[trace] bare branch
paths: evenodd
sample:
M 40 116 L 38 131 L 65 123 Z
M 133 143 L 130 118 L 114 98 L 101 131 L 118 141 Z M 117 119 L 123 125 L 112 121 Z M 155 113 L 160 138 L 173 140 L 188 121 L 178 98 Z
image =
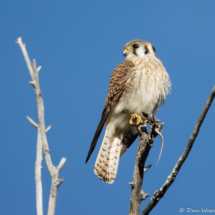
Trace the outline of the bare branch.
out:
M 42 164 L 41 166 L 43 158 L 42 157 L 42 145 L 40 131 L 38 127 L 37 145 L 36 155 L 35 170 L 35 174 L 36 192 L 36 201 L 37 215 L 43 215 L 43 205 L 42 188 L 41 174 Z
M 144 192 L 142 189 L 141 194 L 141 200 L 145 200 L 148 196 L 151 196 L 149 194 L 145 193 Z
M 142 186 L 142 185 L 144 174 L 144 168 L 146 159 L 153 143 L 153 138 L 150 137 L 150 134 L 148 134 L 145 126 L 141 125 L 138 128 L 140 134 L 140 138 L 138 146 L 137 155 L 136 157 L 135 166 L 133 178 L 131 196 L 130 200 L 129 215 L 134 215 L 139 214 L 141 201 L 147 197 L 143 195 Z
M 197 122 L 190 138 L 184 151 L 179 159 L 176 164 L 169 176 L 168 176 L 166 181 L 160 189 L 154 193 L 154 196 L 152 197 L 150 202 L 143 211 L 141 215 L 147 215 L 156 205 L 159 201 L 164 195 L 169 187 L 171 186 L 175 179 L 178 173 L 186 159 L 189 154 L 191 150 L 195 140 L 199 132 L 201 126 L 203 122 L 210 107 L 215 96 L 215 86 L 214 86 L 204 107 L 201 113 Z
M 147 114 L 143 112 L 143 116 L 147 118 L 150 123 L 150 127 L 151 129 L 149 133 L 147 132 L 146 125 L 140 125 L 137 127 L 139 132 L 140 138 L 138 146 L 137 154 L 135 164 L 135 166 L 133 178 L 133 182 L 128 184 L 131 184 L 132 186 L 131 196 L 130 200 L 129 215 L 136 215 L 140 213 L 140 207 L 141 201 L 146 199 L 146 198 L 150 195 L 143 192 L 142 187 L 143 180 L 144 174 L 151 166 L 152 165 L 147 165 L 149 166 L 145 167 L 145 162 L 148 156 L 150 150 L 153 145 L 154 138 L 159 134 L 164 124 L 165 123 L 163 123 L 159 125 L 157 123 L 158 121 L 153 114 Z
M 30 60 L 28 56 L 28 54 L 26 50 L 26 46 L 25 48 L 26 45 L 22 43 L 22 39 L 20 36 L 15 43 L 19 45 L 21 49 L 25 60 L 27 65 L 28 71 L 29 69 L 29 73 L 30 75 L 32 80 L 34 80 L 34 76 L 33 71 Z
M 45 125 L 44 116 L 44 108 L 41 91 L 40 92 L 39 79 L 36 65 L 36 61 L 34 60 L 33 59 L 32 68 L 33 66 L 33 71 L 35 79 L 35 88 L 34 88 L 36 96 L 38 113 L 39 121 L 39 126 L 41 134 L 41 138 L 42 140 L 45 157 L 47 167 L 51 176 L 52 176 L 56 173 L 52 170 L 55 169 L 52 167 L 54 167 L 52 163 L 51 158 L 49 151 L 48 141 L 47 141 Z
M 152 165 L 148 165 L 147 167 L 144 167 L 144 173 L 150 169 Z
M 66 161 L 66 158 L 63 157 L 60 162 L 57 168 L 58 168 L 59 171 L 62 169 Z
M 25 46 L 22 42 L 21 37 L 17 39 L 16 43 L 19 44 L 26 62 L 32 81 L 30 82 L 34 87 L 37 102 L 38 116 L 39 120 L 38 129 L 41 136 L 41 139 L 45 157 L 46 164 L 52 179 L 51 190 L 49 200 L 48 215 L 54 215 L 55 211 L 57 192 L 59 186 L 62 182 L 65 179 L 59 179 L 59 172 L 61 168 L 62 168 L 66 161 L 67 160 L 63 157 L 59 165 L 59 168 L 54 166 L 52 163 L 51 158 L 49 151 L 48 141 L 47 140 L 46 133 L 50 128 L 45 129 L 44 111 L 44 107 L 42 97 L 41 91 L 40 90 L 38 73 L 41 67 L 37 68 L 35 59 L 32 64 L 33 65 L 31 65 Z
M 42 66 L 40 66 L 37 68 L 37 72 L 39 72 L 41 70 Z
M 36 128 L 38 128 L 38 124 L 37 124 L 28 116 L 26 117 L 29 122 Z
M 47 127 L 45 131 L 46 133 L 51 129 L 52 125 L 51 125 Z
M 133 182 L 129 182 L 129 186 L 130 184 L 133 188 L 134 184 Z

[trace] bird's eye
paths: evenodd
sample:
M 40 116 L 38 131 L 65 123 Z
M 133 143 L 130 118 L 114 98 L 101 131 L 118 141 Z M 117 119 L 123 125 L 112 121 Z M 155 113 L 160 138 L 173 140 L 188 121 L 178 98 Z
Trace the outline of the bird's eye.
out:
M 139 46 L 136 44 L 135 43 L 132 47 L 133 49 L 137 49 Z

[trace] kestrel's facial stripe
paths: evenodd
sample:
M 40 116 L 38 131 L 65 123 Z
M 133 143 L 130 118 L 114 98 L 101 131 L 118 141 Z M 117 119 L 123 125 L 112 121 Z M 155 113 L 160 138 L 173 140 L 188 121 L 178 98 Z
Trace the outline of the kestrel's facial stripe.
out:
M 137 55 L 136 50 L 138 47 L 139 49 L 139 45 L 137 44 L 135 44 L 131 46 L 132 51 L 133 49 L 133 54 Z
M 153 47 L 151 43 L 147 42 L 145 42 L 145 48 L 144 46 L 145 50 L 145 54 L 147 54 L 151 52 L 152 53 L 153 51 L 156 56 L 156 51 L 154 47 Z
M 145 54 L 148 54 L 149 53 L 149 49 L 147 45 L 145 45 L 144 49 L 145 47 Z
M 149 47 L 152 47 L 151 43 L 147 42 L 145 42 L 145 48 L 144 46 L 145 50 L 145 54 L 148 54 L 149 52 Z

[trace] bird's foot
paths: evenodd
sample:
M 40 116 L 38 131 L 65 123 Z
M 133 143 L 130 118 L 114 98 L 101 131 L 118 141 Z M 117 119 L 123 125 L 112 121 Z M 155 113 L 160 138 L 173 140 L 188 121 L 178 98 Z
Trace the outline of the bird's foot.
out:
M 137 126 L 141 124 L 145 124 L 149 122 L 148 120 L 142 120 L 141 116 L 140 116 L 137 114 L 133 114 L 130 112 L 126 110 L 124 110 L 124 113 L 128 114 L 131 118 L 130 117 L 129 124 L 132 125 L 136 125 Z
M 144 122 L 141 117 L 142 116 L 140 116 L 137 114 L 131 114 L 131 116 L 130 114 L 131 118 L 129 122 L 131 125 L 135 125 L 138 126 L 139 124 L 143 124 L 148 123 L 148 120 L 144 120 Z

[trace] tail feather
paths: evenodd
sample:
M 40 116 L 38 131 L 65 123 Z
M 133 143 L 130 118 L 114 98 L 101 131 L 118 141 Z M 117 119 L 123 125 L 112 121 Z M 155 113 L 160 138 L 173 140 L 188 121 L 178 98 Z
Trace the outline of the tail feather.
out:
M 107 173 L 109 177 L 108 178 L 108 183 L 113 183 L 115 179 L 117 173 L 119 161 L 120 156 L 120 152 L 121 146 L 120 147 L 121 141 L 118 137 L 115 137 L 111 147 L 110 154 L 109 169 L 108 167 Z
M 109 151 L 111 146 L 110 140 L 108 136 L 108 131 L 106 128 L 106 130 L 102 144 L 98 155 L 96 161 L 94 168 L 94 173 L 99 176 L 100 179 L 103 178 L 106 173 L 106 169 L 105 167 L 107 166 L 105 166 L 108 156 Z
M 120 139 L 117 137 L 116 136 L 113 140 L 113 141 L 110 148 L 109 149 L 107 158 L 104 166 L 100 173 L 98 175 L 101 180 L 103 177 L 103 181 L 106 183 L 112 184 L 114 182 L 117 172 L 119 163 L 121 143 L 121 139 Z
M 111 145 L 108 149 L 107 157 L 104 157 L 107 159 L 103 159 L 103 162 L 101 166 L 100 163 L 101 163 L 100 160 L 101 156 L 100 152 L 103 153 L 102 149 L 104 144 L 104 140 L 103 142 L 98 156 L 97 159 L 94 169 L 95 175 L 96 173 L 101 180 L 103 177 L 103 181 L 106 183 L 113 183 L 115 179 L 117 173 L 120 155 L 121 143 L 121 139 L 120 139 L 117 137 L 115 137 L 110 145 Z M 110 144 L 110 139 L 109 142 Z
M 110 156 L 110 152 L 109 150 L 108 155 L 104 169 L 105 173 L 105 175 L 103 177 L 103 181 L 106 183 L 108 183 L 109 179 L 108 181 L 108 176 L 107 171 L 109 167 Z

